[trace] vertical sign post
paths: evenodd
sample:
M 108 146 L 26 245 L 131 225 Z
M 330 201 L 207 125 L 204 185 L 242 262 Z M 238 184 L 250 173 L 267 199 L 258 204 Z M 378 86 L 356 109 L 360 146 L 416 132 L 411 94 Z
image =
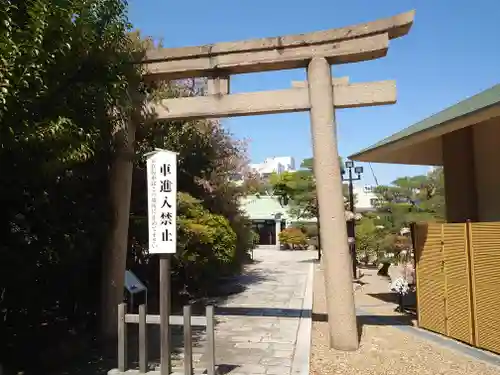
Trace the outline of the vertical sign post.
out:
M 170 328 L 169 324 L 171 295 L 170 284 L 170 254 L 176 253 L 177 235 L 176 228 L 177 206 L 177 153 L 170 151 L 158 149 L 146 155 L 147 159 L 148 206 L 149 240 L 149 252 L 160 256 L 159 266 L 160 278 L 160 294 L 159 298 L 160 310 L 161 354 L 160 371 L 162 375 L 170 375 L 171 365 Z

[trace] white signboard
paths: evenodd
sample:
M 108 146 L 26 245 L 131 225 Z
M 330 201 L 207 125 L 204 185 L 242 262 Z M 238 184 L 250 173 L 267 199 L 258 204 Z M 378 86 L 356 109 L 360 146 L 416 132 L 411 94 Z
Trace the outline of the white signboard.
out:
M 177 206 L 176 202 L 177 184 L 177 153 L 165 150 L 158 150 L 149 154 L 147 160 L 148 205 L 149 243 L 149 252 L 152 254 L 171 254 L 176 252 L 177 237 L 176 226 Z

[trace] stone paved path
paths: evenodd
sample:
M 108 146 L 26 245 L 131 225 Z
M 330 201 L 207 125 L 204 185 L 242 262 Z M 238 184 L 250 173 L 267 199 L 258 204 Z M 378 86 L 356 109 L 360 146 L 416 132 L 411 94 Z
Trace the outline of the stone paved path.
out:
M 217 314 L 216 339 L 216 362 L 224 373 L 233 375 L 246 374 L 275 374 L 286 375 L 291 374 L 293 361 L 303 354 L 295 351 L 298 337 L 300 342 L 299 326 L 308 279 L 312 278 L 312 261 L 318 255 L 313 251 L 286 251 L 257 249 L 254 253 L 255 264 L 249 265 L 239 281 L 246 287 L 245 291 L 232 296 L 219 306 Z

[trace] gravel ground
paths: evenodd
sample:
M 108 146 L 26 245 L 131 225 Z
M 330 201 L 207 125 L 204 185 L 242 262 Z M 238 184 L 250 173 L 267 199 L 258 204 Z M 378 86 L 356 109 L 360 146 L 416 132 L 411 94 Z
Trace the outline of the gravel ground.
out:
M 363 312 L 373 315 L 383 316 L 384 325 L 361 317 L 362 335 L 360 349 L 355 352 L 343 352 L 330 349 L 328 343 L 328 323 L 321 321 L 313 321 L 310 375 L 328 375 L 333 374 L 352 375 L 356 374 L 363 375 L 434 375 L 438 374 L 455 375 L 500 375 L 500 367 L 493 366 L 448 348 L 396 328 L 390 325 L 413 324 L 409 319 L 402 317 L 393 312 L 395 304 L 385 303 L 368 295 L 370 293 L 387 293 L 388 281 L 382 279 L 373 271 L 364 271 L 368 272 L 362 280 L 368 283 L 356 291 L 356 304 Z M 319 265 L 315 272 L 314 305 L 313 310 L 314 314 L 325 314 L 326 310 L 323 275 Z

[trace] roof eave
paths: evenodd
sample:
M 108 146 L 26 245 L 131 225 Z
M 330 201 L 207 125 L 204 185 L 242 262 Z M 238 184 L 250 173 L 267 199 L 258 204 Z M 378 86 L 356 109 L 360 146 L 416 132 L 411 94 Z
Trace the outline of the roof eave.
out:
M 398 163 L 397 161 L 380 161 L 375 159 L 381 159 L 381 154 L 393 153 L 396 149 L 403 153 L 407 148 L 430 139 L 439 137 L 456 130 L 482 122 L 500 116 L 500 85 L 496 85 L 490 89 L 465 100 L 434 115 L 407 128 L 381 141 L 374 145 L 349 156 L 349 159 L 363 161 Z M 443 121 L 434 123 L 431 120 L 440 117 L 444 117 Z M 436 161 L 425 165 L 441 165 L 441 161 Z M 456 117 L 448 114 L 455 111 L 459 113 Z M 412 128 L 418 129 L 422 127 L 424 128 L 412 132 Z M 426 121 L 431 123 L 425 127 Z M 419 163 L 409 163 L 412 164 L 421 164 Z

